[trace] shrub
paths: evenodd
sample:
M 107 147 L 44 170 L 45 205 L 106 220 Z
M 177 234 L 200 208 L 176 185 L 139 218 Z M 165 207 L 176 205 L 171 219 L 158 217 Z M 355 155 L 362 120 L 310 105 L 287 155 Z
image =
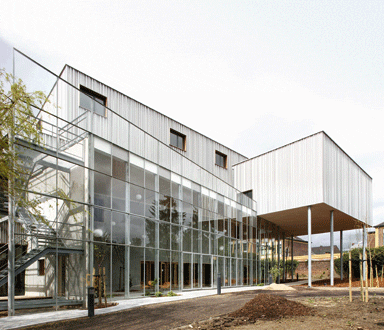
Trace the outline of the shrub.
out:
M 155 293 L 155 296 L 158 297 L 162 297 L 163 295 L 163 293 L 159 291 Z
M 370 270 L 370 262 L 369 251 L 371 251 L 372 257 L 372 264 L 373 268 L 374 276 L 376 276 L 376 271 L 375 269 L 377 265 L 378 271 L 378 275 L 381 275 L 382 266 L 384 263 L 384 247 L 379 247 L 377 248 L 367 249 L 368 261 L 368 275 Z M 360 278 L 360 264 L 359 253 L 362 253 L 362 248 L 351 249 L 352 265 L 352 276 L 356 278 Z M 348 275 L 349 263 L 349 253 L 343 253 L 343 273 Z M 341 263 L 340 257 L 339 259 L 335 259 L 335 269 L 336 273 L 340 275 Z
M 167 294 L 167 296 L 171 297 L 172 296 L 177 296 L 177 294 L 172 291 L 169 291 Z
M 281 277 L 283 273 L 283 269 L 278 267 L 277 266 L 276 264 L 275 266 L 273 266 L 270 270 L 270 274 L 271 274 L 273 278 L 273 282 L 277 282 L 276 281 L 279 276 Z
M 287 259 L 285 263 L 286 267 L 286 271 L 289 275 L 291 272 L 291 266 L 292 264 L 291 259 Z M 299 261 L 297 260 L 293 260 L 293 272 L 295 273 L 297 268 L 299 264 Z M 281 259 L 280 263 L 280 267 L 283 268 L 283 263 Z

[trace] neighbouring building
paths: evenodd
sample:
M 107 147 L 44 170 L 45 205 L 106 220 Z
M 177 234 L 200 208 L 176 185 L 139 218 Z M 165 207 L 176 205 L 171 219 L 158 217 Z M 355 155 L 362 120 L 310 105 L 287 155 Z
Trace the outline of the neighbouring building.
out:
M 144 296 L 147 291 L 192 290 L 216 287 L 217 274 L 221 274 L 224 286 L 241 286 L 265 283 L 270 267 L 285 260 L 285 249 L 292 247 L 288 239 L 295 236 L 360 228 L 372 223 L 372 179 L 323 131 L 251 159 L 156 111 L 67 65 L 58 77 L 15 50 L 15 74 L 33 89 L 48 91 L 49 102 L 36 112 L 42 128 L 43 143 L 39 145 L 18 139 L 15 144 L 22 152 L 22 159 L 31 173 L 25 189 L 28 195 L 38 200 L 47 223 L 38 223 L 29 210 L 18 208 L 16 212 L 15 239 L 20 262 L 14 267 L 16 275 L 23 274 L 21 291 L 27 296 L 49 296 L 66 300 L 84 301 L 89 278 L 105 272 L 107 293 L 114 299 Z M 1 243 L 7 244 L 7 216 L 4 212 L 0 223 Z M 308 243 L 296 239 L 294 244 L 308 248 Z M 0 285 L 5 285 L 9 278 L 5 274 L 0 280 Z

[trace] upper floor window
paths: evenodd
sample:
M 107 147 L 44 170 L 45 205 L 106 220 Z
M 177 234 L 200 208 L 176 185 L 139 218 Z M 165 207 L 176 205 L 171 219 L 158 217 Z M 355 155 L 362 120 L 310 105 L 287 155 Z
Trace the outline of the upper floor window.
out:
M 95 92 L 83 86 L 80 86 L 80 106 L 84 108 L 92 111 L 101 116 L 106 116 L 106 103 L 107 99 L 106 97 Z
M 174 147 L 176 147 L 184 151 L 186 151 L 186 136 L 183 134 L 171 129 L 170 132 L 170 145 Z
M 250 190 L 243 192 L 243 194 L 251 199 L 253 199 L 253 190 Z
M 216 151 L 215 154 L 215 164 L 226 169 L 227 167 L 227 155 L 224 154 L 218 151 Z

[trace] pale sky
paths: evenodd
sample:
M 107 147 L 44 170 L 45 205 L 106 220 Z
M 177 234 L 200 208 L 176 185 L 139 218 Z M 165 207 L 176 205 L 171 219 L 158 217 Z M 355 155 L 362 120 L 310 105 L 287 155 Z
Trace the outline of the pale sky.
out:
M 15 47 L 58 74 L 66 63 L 131 97 L 247 156 L 252 157 L 319 131 L 323 130 L 373 178 L 374 225 L 384 221 L 384 136 L 383 132 L 384 86 L 384 1 L 336 1 L 295 0 L 285 1 L 142 1 L 37 1 L 0 0 L 0 67 L 10 67 L 12 58 L 11 47 Z

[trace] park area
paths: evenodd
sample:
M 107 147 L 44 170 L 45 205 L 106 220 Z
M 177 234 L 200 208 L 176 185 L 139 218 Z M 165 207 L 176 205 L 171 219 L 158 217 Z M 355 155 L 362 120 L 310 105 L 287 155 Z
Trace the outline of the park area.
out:
M 118 312 L 100 315 L 91 318 L 87 317 L 30 327 L 25 329 L 133 329 L 137 330 L 152 329 L 234 329 L 238 330 L 261 329 L 384 329 L 384 288 L 369 287 L 369 299 L 367 303 L 362 301 L 359 287 L 353 287 L 353 300 L 349 302 L 349 293 L 348 282 L 341 283 L 335 278 L 335 287 L 330 287 L 326 280 L 315 283 L 311 289 L 305 286 L 288 286 L 284 284 L 274 284 L 264 287 L 255 287 L 255 290 L 228 293 L 191 299 L 144 306 Z

